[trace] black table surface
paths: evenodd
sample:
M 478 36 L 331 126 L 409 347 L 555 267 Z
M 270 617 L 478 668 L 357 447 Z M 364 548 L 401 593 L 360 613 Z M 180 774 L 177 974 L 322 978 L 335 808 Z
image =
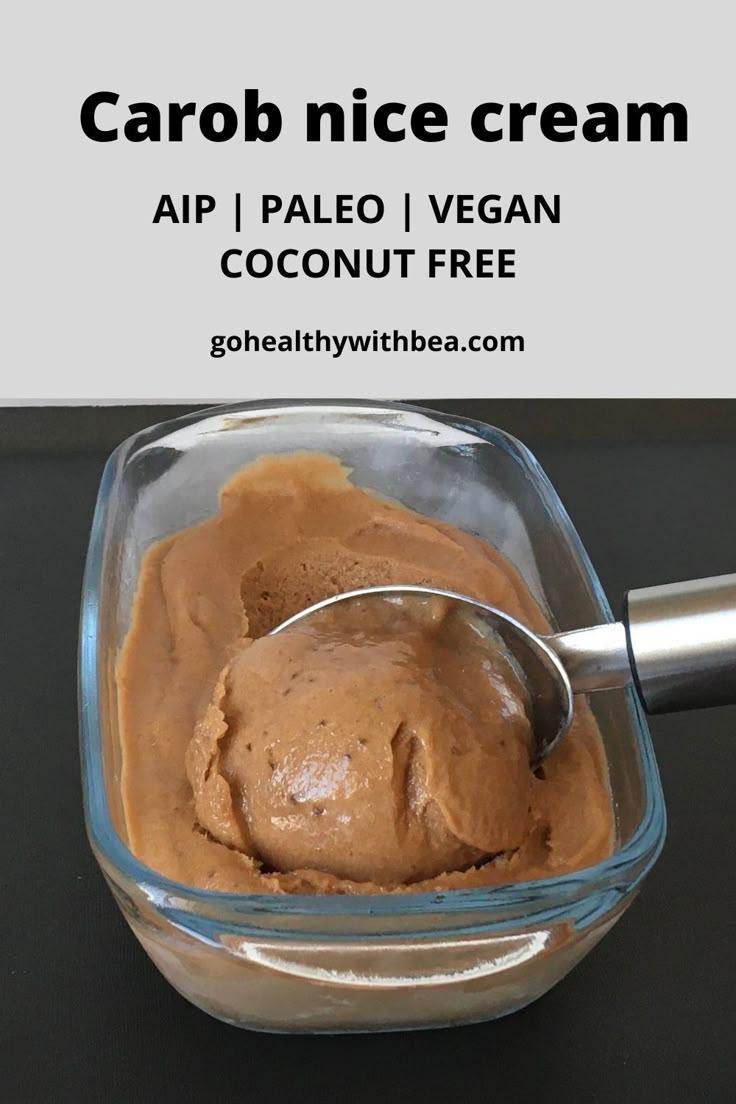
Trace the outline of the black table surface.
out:
M 514 1100 L 667 1102 L 728 1101 L 736 1098 L 736 803 L 732 794 L 736 763 L 736 711 L 733 707 L 650 720 L 668 805 L 669 829 L 665 851 L 632 908 L 600 945 L 554 990 L 524 1011 L 493 1023 L 439 1031 L 349 1036 L 277 1036 L 240 1031 L 210 1019 L 176 994 L 156 971 L 125 925 L 86 844 L 82 815 L 78 761 L 75 675 L 79 594 L 91 516 L 105 455 L 122 438 L 171 409 L 0 410 L 0 713 L 3 745 L 0 946 L 0 1099 L 10 1102 L 119 1101 L 296 1101 Z M 431 404 L 509 428 L 529 444 L 559 490 L 615 607 L 625 588 L 736 570 L 736 402 L 499 402 L 468 400 Z

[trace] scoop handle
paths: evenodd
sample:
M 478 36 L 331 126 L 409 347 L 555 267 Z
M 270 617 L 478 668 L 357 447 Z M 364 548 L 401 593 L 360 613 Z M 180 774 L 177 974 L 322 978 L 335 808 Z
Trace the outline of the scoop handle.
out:
M 726 575 L 629 591 L 625 600 L 625 619 L 630 659 L 636 687 L 647 712 L 654 713 L 677 711 L 700 707 L 736 703 L 736 574 Z
M 624 623 L 610 623 L 545 638 L 564 664 L 574 693 L 614 688 L 634 684 L 644 707 L 648 713 L 674 712 L 692 708 L 736 703 L 736 574 L 732 574 L 629 591 L 625 599 Z

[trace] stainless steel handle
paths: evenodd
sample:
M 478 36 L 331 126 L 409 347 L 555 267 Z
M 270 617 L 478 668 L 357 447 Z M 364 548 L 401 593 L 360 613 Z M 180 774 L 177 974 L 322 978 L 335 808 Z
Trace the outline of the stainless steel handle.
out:
M 545 641 L 557 654 L 568 674 L 573 692 L 588 692 L 634 684 L 648 713 L 670 712 L 699 707 L 736 703 L 736 574 L 631 590 L 626 597 L 626 612 L 624 623 L 612 623 L 546 637 Z
M 555 652 L 566 670 L 573 693 L 580 693 L 626 686 L 634 682 L 629 657 L 626 628 L 621 622 L 615 622 L 546 637 L 545 641 Z
M 645 707 L 649 713 L 676 711 L 697 707 L 736 703 L 736 574 L 709 578 L 630 591 L 626 597 L 629 651 L 638 691 Z

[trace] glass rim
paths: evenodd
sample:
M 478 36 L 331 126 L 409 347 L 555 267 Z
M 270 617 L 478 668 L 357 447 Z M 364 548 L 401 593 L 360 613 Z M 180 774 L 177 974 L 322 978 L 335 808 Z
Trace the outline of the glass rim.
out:
M 235 924 L 245 916 L 305 916 L 320 918 L 440 916 L 479 911 L 513 912 L 520 909 L 525 920 L 551 914 L 562 905 L 620 885 L 624 876 L 626 891 L 632 891 L 653 866 L 663 846 L 666 824 L 664 800 L 652 743 L 641 705 L 632 690 L 626 690 L 641 764 L 646 802 L 642 817 L 630 839 L 607 859 L 572 873 L 538 880 L 474 888 L 368 894 L 308 894 L 232 893 L 197 888 L 165 877 L 140 861 L 117 833 L 111 817 L 104 778 L 99 701 L 99 669 L 97 622 L 110 497 L 121 462 L 146 438 L 157 438 L 212 417 L 309 409 L 315 411 L 357 410 L 420 414 L 506 450 L 533 479 L 546 508 L 556 515 L 572 552 L 583 568 L 602 620 L 614 619 L 596 572 L 559 496 L 530 449 L 511 434 L 483 422 L 403 402 L 364 400 L 254 400 L 213 406 L 145 427 L 122 442 L 108 457 L 101 480 L 91 528 L 82 590 L 78 668 L 78 700 L 84 807 L 87 833 L 94 850 L 107 865 L 138 886 L 155 905 L 175 901 L 176 907 L 195 914 L 203 908 L 229 915 Z

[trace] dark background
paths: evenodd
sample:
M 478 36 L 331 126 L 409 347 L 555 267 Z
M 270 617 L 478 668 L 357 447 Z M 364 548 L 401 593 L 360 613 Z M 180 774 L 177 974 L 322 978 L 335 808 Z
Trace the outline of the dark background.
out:
M 552 992 L 526 1010 L 491 1024 L 427 1032 L 343 1037 L 271 1036 L 241 1031 L 218 1023 L 185 1002 L 158 974 L 123 922 L 87 847 L 83 826 L 78 764 L 75 671 L 80 585 L 92 511 L 105 456 L 126 435 L 185 408 L 0 409 L 0 720 L 2 724 L 0 908 L 0 1099 L 10 1102 L 249 1101 L 277 1102 L 518 1100 L 667 1102 L 726 1101 L 736 1099 L 736 805 L 732 793 L 736 748 L 736 707 L 651 720 L 668 807 L 669 833 L 664 853 L 634 906 L 595 951 Z M 530 445 L 558 490 L 592 558 L 616 611 L 626 588 L 736 570 L 736 401 L 465 401 L 426 402 L 506 428 Z

